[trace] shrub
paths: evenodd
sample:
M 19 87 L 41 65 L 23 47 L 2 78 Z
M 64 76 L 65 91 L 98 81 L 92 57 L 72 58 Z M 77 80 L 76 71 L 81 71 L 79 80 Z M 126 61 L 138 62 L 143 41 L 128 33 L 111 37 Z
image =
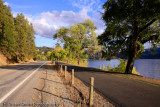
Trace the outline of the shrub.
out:
M 110 71 L 114 71 L 122 73 L 125 73 L 126 65 L 127 67 L 127 62 L 125 60 L 121 59 L 119 59 L 120 63 L 118 66 L 119 67 L 115 67 L 111 69 L 108 70 Z M 140 75 L 140 73 L 135 70 L 135 67 L 133 67 L 132 73 L 135 74 Z

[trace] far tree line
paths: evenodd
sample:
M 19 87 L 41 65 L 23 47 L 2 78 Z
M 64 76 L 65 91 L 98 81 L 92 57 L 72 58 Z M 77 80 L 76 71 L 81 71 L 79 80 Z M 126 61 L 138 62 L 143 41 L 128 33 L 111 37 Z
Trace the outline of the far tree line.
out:
M 17 15 L 14 19 L 12 12 L 11 14 L 11 10 L 9 6 L 4 5 L 4 2 L 1 0 L 0 1 L 0 51 L 7 57 L 9 61 L 17 62 L 21 61 L 28 60 L 35 58 L 36 58 L 36 51 L 34 39 L 35 37 L 34 38 L 35 31 L 34 33 L 33 25 L 30 23 L 28 21 L 22 13 L 21 14 L 17 14 Z

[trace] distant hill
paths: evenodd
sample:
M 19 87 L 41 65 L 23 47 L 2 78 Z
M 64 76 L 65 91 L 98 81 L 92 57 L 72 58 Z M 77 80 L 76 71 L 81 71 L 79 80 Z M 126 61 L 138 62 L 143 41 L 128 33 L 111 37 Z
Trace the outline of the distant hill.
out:
M 160 59 L 160 48 L 158 48 L 154 50 L 154 51 L 153 53 L 150 49 L 146 49 L 144 53 L 143 51 L 143 55 L 139 58 L 142 59 Z
M 46 55 L 48 51 L 52 51 L 53 49 L 53 48 L 42 46 L 44 47 L 36 47 L 37 53 L 40 55 L 44 54 L 43 55 L 45 56 Z
M 153 51 L 153 52 L 149 49 L 145 49 L 144 53 L 143 51 L 141 58 L 140 56 L 139 59 L 160 59 L 160 48 L 158 48 Z M 121 57 L 123 56 L 121 55 L 119 53 L 116 57 L 124 59 L 126 59 L 126 56 Z

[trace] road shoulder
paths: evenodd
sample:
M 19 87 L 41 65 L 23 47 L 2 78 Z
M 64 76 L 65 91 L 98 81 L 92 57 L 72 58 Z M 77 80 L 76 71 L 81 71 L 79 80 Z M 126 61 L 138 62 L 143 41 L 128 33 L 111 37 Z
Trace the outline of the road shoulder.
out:
M 89 106 L 89 87 L 83 83 L 83 82 L 76 78 L 75 79 L 75 84 L 73 85 L 71 85 L 71 76 L 69 72 L 66 73 L 66 78 L 64 78 L 64 71 L 62 72 L 57 71 L 57 66 L 54 66 L 50 64 L 46 64 L 48 65 L 43 67 L 45 67 L 45 70 L 42 72 L 41 79 L 37 88 L 35 89 L 35 93 L 32 100 L 32 103 L 41 104 L 46 104 L 50 105 L 50 104 L 54 105 L 58 105 L 61 107 L 72 107 L 80 105 L 85 106 Z M 96 92 L 94 92 L 94 106 L 97 107 L 101 106 L 106 107 L 112 107 L 114 106 L 110 103 L 104 98 L 101 95 Z

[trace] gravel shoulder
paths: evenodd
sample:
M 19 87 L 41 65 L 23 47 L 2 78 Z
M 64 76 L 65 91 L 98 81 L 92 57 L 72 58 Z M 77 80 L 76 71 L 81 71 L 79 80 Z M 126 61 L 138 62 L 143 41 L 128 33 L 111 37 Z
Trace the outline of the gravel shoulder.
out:
M 53 71 L 53 66 L 50 64 L 46 64 L 48 65 L 44 65 L 42 74 L 41 75 L 39 83 L 37 87 L 36 89 L 35 87 L 35 92 L 32 99 L 32 103 L 37 104 L 43 104 L 43 106 L 48 105 L 48 107 L 53 107 L 51 106 L 56 107 L 56 106 L 59 107 L 73 107 L 74 105 L 73 101 L 70 98 L 69 94 L 68 94 L 64 85 L 62 81 L 61 82 L 61 78 L 57 75 L 59 74 L 54 70 Z
M 83 83 L 83 82 L 76 78 L 75 79 L 75 84 L 73 85 L 71 85 L 71 74 L 68 72 L 66 72 L 66 76 L 64 76 L 64 71 L 61 72 L 58 65 L 53 65 L 49 63 L 45 66 L 42 68 L 44 69 L 41 75 L 39 83 L 36 89 L 32 99 L 32 103 L 39 104 L 48 104 L 49 107 L 52 105 L 62 107 L 75 107 L 79 106 L 85 107 L 89 107 L 89 87 Z M 113 107 L 115 106 L 110 103 L 104 98 L 99 94 L 94 91 L 94 103 L 93 107 Z

